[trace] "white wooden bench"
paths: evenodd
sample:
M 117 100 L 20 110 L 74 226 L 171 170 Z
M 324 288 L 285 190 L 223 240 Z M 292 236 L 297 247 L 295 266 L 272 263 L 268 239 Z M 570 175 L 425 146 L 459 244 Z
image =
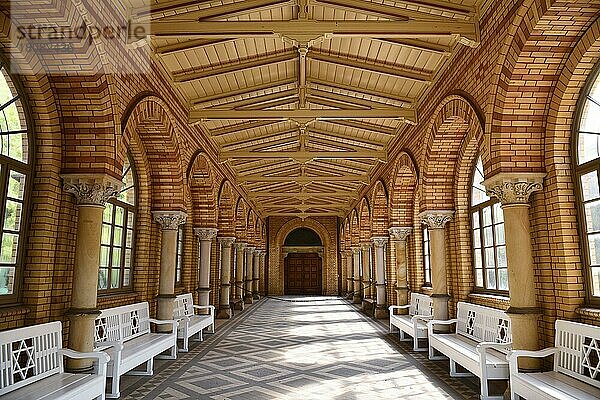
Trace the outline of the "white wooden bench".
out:
M 427 330 L 427 321 L 431 319 L 433 314 L 433 304 L 432 300 L 429 296 L 422 294 L 412 292 L 410 304 L 399 306 L 389 306 L 389 313 L 390 320 L 389 325 L 389 329 L 392 333 L 394 325 L 398 329 L 400 340 L 411 340 L 405 338 L 405 333 L 413 337 L 413 347 L 414 351 L 427 351 L 427 347 L 419 347 L 419 339 L 427 339 L 428 335 Z M 393 313 L 398 309 L 408 309 L 408 315 L 397 315 Z
M 62 348 L 62 323 L 58 321 L 0 332 L 0 396 L 3 400 L 30 399 L 40 400 L 71 399 L 104 399 L 106 379 L 106 367 L 110 357 L 102 352 L 96 352 L 84 353 Z M 94 372 L 89 374 L 64 372 L 64 358 L 95 359 Z
M 600 327 L 573 322 L 557 320 L 555 324 L 555 347 L 537 351 L 515 350 L 509 353 L 508 357 L 510 369 L 511 397 L 515 400 L 520 397 L 531 400 L 538 399 L 586 400 L 600 399 Z M 533 357 L 540 358 L 550 356 L 554 357 L 553 370 L 548 372 L 527 373 L 518 371 L 518 357 Z
M 176 359 L 177 349 L 177 320 L 158 320 L 149 318 L 149 306 L 147 302 L 133 304 L 102 310 L 100 315 L 95 319 L 95 347 L 108 353 L 111 358 L 106 375 L 112 378 L 111 390 L 107 397 L 112 398 L 120 397 L 119 385 L 121 376 L 128 372 L 132 375 L 153 375 L 153 357 L 172 359 Z M 150 329 L 150 323 L 159 324 L 172 324 L 172 333 L 152 333 Z M 131 371 L 142 363 L 146 363 L 146 371 Z M 158 355 L 170 349 L 170 355 L 162 357 Z
M 481 399 L 502 399 L 504 396 L 489 396 L 488 380 L 509 380 L 508 362 L 506 356 L 512 344 L 512 338 L 510 317 L 504 312 L 500 310 L 464 302 L 458 302 L 457 319 L 444 321 L 432 320 L 428 322 L 429 342 L 429 359 L 441 359 L 436 357 L 434 350 L 438 351 L 450 359 L 450 376 L 459 377 L 474 375 L 480 378 L 481 384 Z M 433 328 L 437 325 L 448 325 L 456 323 L 456 333 L 435 333 Z M 461 373 L 456 370 L 456 364 L 458 364 L 471 373 Z
M 193 298 L 191 293 L 187 293 L 176 296 L 174 307 L 174 319 L 179 321 L 179 325 L 177 335 L 178 339 L 183 339 L 183 348 L 178 349 L 183 352 L 188 352 L 189 338 L 198 333 L 198 341 L 203 341 L 203 330 L 210 327 L 209 333 L 214 333 L 215 329 L 215 307 L 211 305 L 201 306 L 193 304 Z M 196 314 L 194 310 L 207 310 L 209 314 Z

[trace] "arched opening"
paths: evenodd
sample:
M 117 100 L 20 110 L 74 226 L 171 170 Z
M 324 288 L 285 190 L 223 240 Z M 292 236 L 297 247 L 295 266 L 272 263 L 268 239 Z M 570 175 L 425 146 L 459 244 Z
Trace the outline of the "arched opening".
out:
M 286 237 L 282 249 L 284 257 L 284 294 L 289 295 L 318 295 L 322 294 L 322 286 L 323 244 L 320 235 L 310 228 L 301 227 L 291 231 Z

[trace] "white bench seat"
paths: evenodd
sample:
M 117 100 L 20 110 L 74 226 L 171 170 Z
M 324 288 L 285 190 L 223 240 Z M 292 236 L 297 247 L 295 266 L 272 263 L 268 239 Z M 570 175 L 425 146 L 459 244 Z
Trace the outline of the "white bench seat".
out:
M 149 306 L 147 302 L 133 304 L 102 310 L 100 314 L 95 321 L 95 349 L 106 351 L 112 359 L 108 365 L 107 376 L 112 379 L 110 392 L 105 396 L 109 398 L 120 398 L 120 377 L 127 373 L 134 375 L 153 375 L 154 357 L 172 359 L 176 359 L 177 351 L 177 320 L 156 320 L 149 317 Z M 150 329 L 151 322 L 157 325 L 171 325 L 171 333 L 152 333 Z M 145 363 L 146 367 L 144 371 L 133 370 L 138 366 Z M 163 356 L 159 354 L 169 350 L 169 355 Z
M 523 373 L 516 376 L 512 377 L 511 384 L 520 387 L 527 385 L 533 394 L 528 399 L 553 399 L 576 400 L 587 400 L 600 399 L 600 389 L 591 386 L 576 379 L 554 371 L 549 372 L 533 373 Z
M 45 400 L 51 400 L 105 399 L 106 371 L 109 356 L 102 352 L 92 352 L 84 353 L 62 348 L 62 325 L 60 321 L 36 325 L 0 332 L 0 397 L 4 400 L 22 400 L 26 399 Z M 87 373 L 69 373 L 64 371 L 64 362 L 66 358 L 94 360 L 93 372 Z
M 429 358 L 433 360 L 441 358 L 435 355 L 436 350 L 450 359 L 450 376 L 455 377 L 468 376 L 472 374 L 480 378 L 481 400 L 495 399 L 502 400 L 503 396 L 493 396 L 489 394 L 488 380 L 508 380 L 510 375 L 506 353 L 510 350 L 512 343 L 512 335 L 510 319 L 506 313 L 500 310 L 464 302 L 458 302 L 457 307 L 457 319 L 444 321 L 434 320 L 428 321 L 429 343 Z M 436 333 L 433 329 L 439 326 L 456 324 L 456 333 Z M 457 371 L 457 363 L 469 372 L 466 373 Z
M 508 356 L 510 368 L 511 394 L 512 399 L 516 400 L 520 397 L 531 400 L 543 399 L 548 400 L 585 400 L 600 399 L 600 388 L 599 373 L 597 369 L 598 355 L 600 351 L 600 327 L 580 323 L 561 320 L 556 320 L 555 325 L 555 347 L 545 349 L 537 351 L 519 350 L 512 351 Z M 518 370 L 518 359 L 522 357 L 543 358 L 553 356 L 554 362 L 552 371 L 544 372 L 523 372 Z
M 389 313 L 390 317 L 389 326 L 390 332 L 393 332 L 393 327 L 397 328 L 401 340 L 411 340 L 405 338 L 406 333 L 413 338 L 413 351 L 427 351 L 427 347 L 419 347 L 419 339 L 427 339 L 428 335 L 427 330 L 427 321 L 432 318 L 433 308 L 432 299 L 426 295 L 418 293 L 411 293 L 411 299 L 410 304 L 401 306 L 389 306 Z M 398 315 L 394 314 L 394 310 L 408 308 L 409 312 L 408 315 Z
M 179 349 L 182 352 L 187 352 L 189 348 L 189 338 L 197 334 L 198 336 L 198 341 L 203 341 L 203 330 L 209 328 L 210 333 L 215 333 L 215 307 L 211 305 L 198 306 L 193 304 L 193 297 L 191 293 L 185 293 L 177 296 L 174 301 L 174 307 L 173 316 L 175 320 L 179 321 L 179 325 L 177 334 L 177 338 L 183 340 L 183 347 Z M 209 314 L 196 314 L 196 311 L 205 311 Z
M 28 385 L 22 388 L 2 396 L 2 400 L 22 400 L 26 399 L 45 400 L 55 399 L 70 400 L 78 400 L 88 398 L 88 388 L 95 387 L 103 393 L 105 389 L 106 377 L 97 375 L 76 373 L 62 373 L 53 375 L 42 380 Z

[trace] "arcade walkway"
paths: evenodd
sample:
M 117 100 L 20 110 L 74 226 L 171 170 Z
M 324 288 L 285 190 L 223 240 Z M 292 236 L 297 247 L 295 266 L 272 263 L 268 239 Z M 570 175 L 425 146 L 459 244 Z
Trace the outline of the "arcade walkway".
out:
M 432 400 L 439 399 L 477 399 L 478 383 L 471 380 L 449 379 L 447 362 L 428 362 L 424 353 L 415 354 L 409 351 L 408 344 L 400 343 L 395 335 L 387 335 L 387 327 L 366 317 L 347 302 L 336 298 L 288 298 L 284 301 L 272 298 L 263 299 L 217 328 L 216 335 L 207 335 L 203 343 L 194 345 L 187 354 L 181 352 L 176 362 L 158 361 L 153 378 L 126 377 L 122 383 L 124 399 L 308 399 L 396 399 L 411 398 Z

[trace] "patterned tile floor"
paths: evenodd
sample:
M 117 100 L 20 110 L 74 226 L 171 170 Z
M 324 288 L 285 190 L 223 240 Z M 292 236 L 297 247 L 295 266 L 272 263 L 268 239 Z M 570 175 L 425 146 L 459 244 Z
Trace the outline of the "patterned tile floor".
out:
M 396 335 L 388 334 L 385 322 L 376 321 L 364 315 L 345 300 L 329 297 L 309 298 L 287 297 L 262 299 L 227 321 L 219 321 L 215 335 L 205 335 L 205 342 L 192 344 L 189 353 L 180 353 L 176 361 L 156 360 L 154 377 L 123 377 L 122 384 L 122 399 L 230 399 L 234 400 L 251 399 L 405 399 L 478 399 L 478 381 L 474 379 L 453 379 L 448 376 L 448 362 L 430 362 L 424 353 L 413 353 L 408 343 L 399 341 Z

